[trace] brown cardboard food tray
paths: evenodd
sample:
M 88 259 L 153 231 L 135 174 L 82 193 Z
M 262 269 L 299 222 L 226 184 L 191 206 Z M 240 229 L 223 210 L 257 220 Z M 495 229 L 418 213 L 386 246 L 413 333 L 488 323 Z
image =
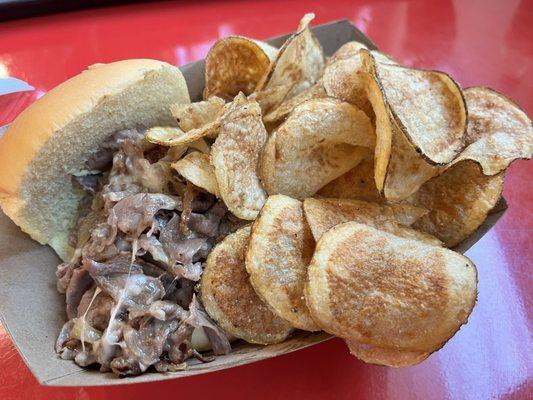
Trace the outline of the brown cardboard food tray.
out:
M 27 365 L 41 384 L 55 386 L 78 386 L 126 384 L 174 379 L 228 368 L 253 362 L 290 352 L 327 340 L 330 336 L 324 333 L 297 332 L 286 341 L 277 345 L 265 346 L 252 345 L 242 342 L 235 342 L 233 352 L 226 356 L 217 357 L 214 362 L 203 364 L 191 359 L 189 370 L 174 373 L 162 374 L 151 372 L 135 377 L 119 379 L 109 373 L 103 374 L 95 369 L 82 369 L 72 362 L 59 359 L 54 350 L 55 340 L 65 320 L 64 295 L 57 293 L 55 271 L 59 260 L 51 248 L 40 245 L 25 234 L 4 215 L 0 212 L 0 316 L 4 325 Z M 357 40 L 374 49 L 375 45 L 361 32 L 348 21 L 338 21 L 312 28 L 328 56 L 345 43 L 352 40 Z M 204 60 L 186 65 L 181 68 L 187 81 L 192 100 L 199 100 L 204 86 Z M 507 206 L 503 198 L 477 232 L 458 246 L 457 250 L 463 252 L 467 250 L 489 230 L 503 214 Z M 268 41 L 278 48 L 289 35 L 285 35 Z

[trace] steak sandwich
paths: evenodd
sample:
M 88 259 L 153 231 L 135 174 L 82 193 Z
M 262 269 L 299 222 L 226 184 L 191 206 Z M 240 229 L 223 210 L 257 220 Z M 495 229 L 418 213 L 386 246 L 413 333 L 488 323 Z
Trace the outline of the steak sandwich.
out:
M 111 370 L 118 375 L 139 374 L 153 364 L 158 371 L 181 369 L 186 359 L 192 356 L 205 361 L 199 351 L 212 348 L 216 355 L 230 351 L 229 339 L 207 315 L 195 294 L 195 286 L 202 272 L 202 264 L 214 244 L 240 223 L 229 215 L 224 204 L 215 197 L 184 182 L 169 166 L 188 150 L 150 144 L 144 140 L 144 130 L 156 125 L 176 125 L 169 106 L 191 102 L 185 80 L 178 68 L 156 60 L 127 60 L 92 67 L 52 90 L 23 112 L 9 128 L 0 142 L 0 197 L 3 211 L 37 242 L 50 245 L 64 262 L 57 269 L 57 289 L 65 294 L 67 320 L 57 339 L 56 349 L 62 358 L 71 359 L 83 366 L 98 363 L 103 371 Z

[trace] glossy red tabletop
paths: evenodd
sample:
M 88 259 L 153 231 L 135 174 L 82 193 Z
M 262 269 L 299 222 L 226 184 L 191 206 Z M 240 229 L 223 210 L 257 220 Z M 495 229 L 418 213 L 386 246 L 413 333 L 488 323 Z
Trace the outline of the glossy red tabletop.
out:
M 368 1 L 362 0 L 340 1 L 266 1 L 187 1 L 143 4 L 94 10 L 0 23 L 0 76 L 15 76 L 36 87 L 35 93 L 0 97 L 0 126 L 8 122 L 34 98 L 93 63 L 140 57 L 158 58 L 178 65 L 204 57 L 211 44 L 219 37 L 234 34 L 265 38 L 291 31 L 305 12 L 315 11 L 317 24 L 343 18 L 350 19 L 382 49 L 404 64 L 448 71 L 464 86 L 487 85 L 505 93 L 516 100 L 529 114 L 533 115 L 533 2 L 529 0 L 476 1 Z M 281 357 L 211 374 L 159 383 L 100 388 L 55 388 L 38 386 L 0 324 L 0 399 L 73 399 L 210 398 L 399 399 L 533 399 L 533 275 L 531 271 L 533 256 L 533 174 L 533 162 L 517 161 L 507 172 L 504 192 L 511 208 L 493 229 L 467 253 L 479 269 L 479 301 L 469 321 L 443 349 L 418 366 L 398 370 L 363 364 L 350 356 L 342 341 L 334 340 Z

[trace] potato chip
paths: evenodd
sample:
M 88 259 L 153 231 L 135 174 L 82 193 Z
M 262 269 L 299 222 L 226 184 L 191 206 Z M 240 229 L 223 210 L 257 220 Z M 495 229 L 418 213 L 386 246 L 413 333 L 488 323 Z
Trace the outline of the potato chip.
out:
M 267 197 L 258 177 L 257 173 L 260 156 L 267 139 L 267 133 L 262 122 L 261 111 L 257 102 L 248 100 L 225 118 L 220 125 L 219 134 L 211 149 L 211 163 L 214 167 L 216 177 L 221 197 L 228 208 L 235 216 L 245 220 L 254 220 L 257 216 Z
M 185 132 L 181 129 L 176 127 L 154 127 L 148 130 L 145 137 L 149 142 L 167 146 L 177 146 L 196 142 L 200 139 L 207 137 L 213 138 L 217 136 L 222 122 L 237 109 L 248 101 L 241 92 L 229 103 L 225 104 L 221 110 L 217 114 L 216 119 L 205 124 L 199 127 Z M 209 107 L 209 101 L 206 101 L 199 109 Z M 211 102 L 214 103 L 218 102 L 218 99 Z
M 389 110 L 378 84 L 370 74 L 362 73 L 360 77 L 364 83 L 367 97 L 372 106 L 375 118 L 375 138 L 376 142 L 374 152 L 374 177 L 375 183 L 378 193 L 382 193 L 384 186 L 391 155 L 392 145 L 392 139 L 394 124 Z
M 426 182 L 433 177 L 439 174 L 441 168 L 428 164 L 422 156 L 416 152 L 407 139 L 395 125 L 392 136 L 392 149 L 383 189 L 383 197 L 390 201 L 400 201 L 405 199 L 421 187 Z
M 425 243 L 441 246 L 442 244 L 439 240 L 429 235 L 404 226 L 402 222 L 413 222 L 422 215 L 420 208 L 412 208 L 408 205 L 399 205 L 391 206 L 350 199 L 316 199 L 310 198 L 304 200 L 304 206 L 305 216 L 310 227 L 315 240 L 318 241 L 323 234 L 336 225 L 347 222 L 354 221 L 360 223 L 365 224 L 401 237 L 418 240 Z
M 252 93 L 262 76 L 266 73 L 271 61 L 277 55 L 277 49 L 265 43 L 238 36 L 230 36 L 219 40 L 212 46 L 205 60 L 205 80 L 204 99 L 215 95 L 227 100 L 232 100 L 240 91 L 247 95 Z
M 314 14 L 306 14 L 300 22 L 297 32 L 288 39 L 280 49 L 276 57 L 271 63 L 267 71 L 259 82 L 256 89 L 257 91 L 270 89 L 275 86 L 293 85 L 286 98 L 292 97 L 315 84 L 321 76 L 325 61 L 325 57 L 318 41 L 309 28 L 309 24 L 314 18 Z
M 217 120 L 217 119 L 223 112 L 225 101 L 219 97 L 213 96 L 208 99 L 208 100 L 186 104 L 178 103 L 171 106 L 171 112 L 174 118 L 176 119 L 181 130 L 185 132 L 202 127 Z
M 369 117 L 373 117 L 373 112 L 372 107 L 367 97 L 364 83 L 361 77 L 360 71 L 362 67 L 362 60 L 358 51 L 356 54 L 329 64 L 325 67 L 323 78 L 323 85 L 327 95 L 355 105 L 365 112 Z
M 451 162 L 464 147 L 465 141 L 467 115 L 465 101 L 460 87 L 453 79 L 443 72 L 412 69 L 390 64 L 376 62 L 374 58 L 369 58 L 370 53 L 361 49 L 361 56 L 373 63 L 372 74 L 377 81 L 395 120 L 402 132 L 417 151 L 421 153 L 428 162 L 434 164 L 445 164 Z
M 188 149 L 188 145 L 177 145 L 179 146 L 174 146 L 169 148 L 165 156 L 158 161 L 162 162 L 169 163 L 169 164 L 175 162 L 183 157 L 186 153 Z
M 211 153 L 210 152 L 210 145 L 203 139 L 198 139 L 197 141 L 189 143 L 188 146 L 189 148 L 194 149 L 198 151 L 207 154 Z
M 277 108 L 283 101 L 287 95 L 294 85 L 295 84 L 289 84 L 285 85 L 273 86 L 267 89 L 261 91 L 257 91 L 251 94 L 248 99 L 252 100 L 257 101 L 260 106 L 263 115 L 265 115 L 275 108 Z
M 283 102 L 277 107 L 264 116 L 264 120 L 265 124 L 274 125 L 281 122 L 299 105 L 308 100 L 326 97 L 326 93 L 321 81 L 319 82 L 295 96 Z
M 361 43 L 357 42 L 348 42 L 337 51 L 328 62 L 325 68 L 323 78 L 323 85 L 327 95 L 353 104 L 362 109 L 371 119 L 373 115 L 372 107 L 367 96 L 364 83 L 359 72 L 362 70 L 362 59 L 359 49 L 367 49 L 367 47 Z M 373 55 L 376 62 L 390 64 L 398 64 L 393 60 L 379 51 L 373 50 L 369 52 Z
M 157 126 L 151 128 L 147 130 L 145 135 L 145 139 L 151 143 L 168 146 L 173 146 L 171 147 L 182 145 L 188 142 L 184 140 L 175 140 L 176 138 L 180 138 L 186 135 L 180 128 L 167 126 L 168 127 Z M 195 137 L 191 140 L 188 141 L 195 141 L 203 136 L 198 136 L 200 137 Z
M 464 93 L 468 109 L 467 147 L 453 163 L 457 163 L 468 159 L 478 162 L 486 175 L 493 175 L 505 170 L 514 159 L 528 159 L 532 157 L 533 147 L 533 127 L 530 119 L 519 107 L 508 98 L 489 88 L 477 87 L 465 89 Z
M 356 41 L 351 41 L 344 44 L 338 49 L 334 53 L 327 62 L 327 65 L 330 65 L 338 61 L 350 58 L 359 54 L 360 49 L 368 49 L 367 46 L 360 42 Z
M 250 281 L 256 292 L 274 311 L 278 315 L 289 322 L 296 328 L 311 331 L 320 330 L 311 318 L 304 299 L 304 285 L 307 278 L 307 269 L 314 250 L 314 240 L 304 216 L 301 202 L 283 195 L 275 195 L 269 197 L 253 225 L 246 257 L 246 268 L 250 276 Z
M 197 142 L 207 136 L 216 136 L 218 133 L 219 121 L 211 123 L 203 126 L 203 127 L 185 132 L 179 128 L 175 127 L 154 127 L 147 130 L 145 137 L 147 141 L 161 145 L 173 147 L 177 146 L 190 145 Z
M 380 80 L 375 78 L 376 74 L 375 69 L 376 62 L 369 53 L 362 50 L 361 55 L 363 59 L 364 69 L 370 73 L 361 73 L 361 79 L 364 84 L 368 98 L 373 108 L 375 117 L 376 135 L 376 145 L 374 153 L 374 179 L 379 193 L 389 201 L 399 201 L 403 200 L 413 193 L 425 182 L 439 173 L 439 168 L 428 163 L 414 148 L 404 134 L 399 128 L 383 93 Z
M 371 50 L 370 52 L 373 56 L 376 61 L 376 62 L 380 63 L 398 65 L 400 64 L 397 62 L 391 57 L 377 50 Z
M 363 344 L 404 351 L 431 352 L 441 347 L 465 323 L 475 304 L 477 292 L 477 273 L 474 264 L 467 258 L 446 248 L 425 244 L 415 240 L 405 239 L 356 222 L 348 222 L 334 227 L 322 235 L 316 246 L 315 252 L 308 270 L 308 281 L 305 294 L 307 303 L 314 320 L 326 331 L 334 335 Z
M 407 226 L 411 226 L 415 222 L 421 218 L 429 213 L 428 209 L 421 207 L 414 206 L 408 203 L 393 203 L 389 204 L 396 220 L 399 224 Z
M 387 225 L 396 226 L 394 214 L 391 208 L 385 205 L 350 199 L 321 199 L 309 198 L 304 200 L 303 205 L 307 221 L 311 229 L 314 238 L 317 242 L 323 234 L 334 226 L 346 222 L 353 221 L 378 227 Z
M 249 281 L 249 277 L 245 267 L 245 256 L 250 230 L 249 226 L 240 229 L 234 233 L 229 235 L 212 250 L 207 259 L 206 265 L 201 280 L 201 298 L 207 312 L 225 332 L 251 343 L 266 344 L 278 343 L 286 339 L 293 329 L 290 324 L 273 313 L 255 292 Z
M 431 354 L 426 352 L 412 351 L 404 351 L 380 347 L 359 343 L 353 340 L 346 340 L 350 353 L 362 361 L 373 364 L 399 368 L 418 364 L 427 358 Z
M 218 197 L 219 193 L 218 185 L 213 166 L 210 164 L 208 155 L 198 151 L 193 151 L 173 164 L 172 167 L 187 180 L 196 186 Z
M 501 196 L 503 188 L 503 173 L 492 176 L 485 176 L 478 165 L 471 161 L 464 161 L 457 164 L 441 175 L 425 183 L 408 201 L 415 205 L 429 209 L 429 213 L 414 223 L 414 227 L 431 234 L 443 241 L 447 247 L 452 247 L 458 244 L 475 232 L 484 221 L 491 210 L 495 207 Z
M 261 179 L 269 194 L 283 194 L 300 199 L 311 196 L 327 183 L 348 171 L 369 155 L 374 143 L 374 134 L 372 126 L 367 116 L 355 106 L 330 98 L 310 100 L 296 107 L 287 120 L 271 135 L 263 153 L 261 164 Z
M 368 157 L 349 171 L 327 184 L 317 192 L 317 196 L 321 197 L 355 199 L 363 200 L 373 202 L 379 202 L 383 201 L 376 187 L 374 179 L 374 158 Z

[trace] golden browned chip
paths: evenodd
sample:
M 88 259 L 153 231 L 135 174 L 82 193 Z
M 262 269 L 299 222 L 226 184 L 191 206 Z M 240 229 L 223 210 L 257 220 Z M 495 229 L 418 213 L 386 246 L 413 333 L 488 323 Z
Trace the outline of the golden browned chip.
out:
M 211 153 L 210 152 L 210 145 L 203 139 L 198 139 L 197 141 L 189 143 L 188 146 L 189 148 L 194 149 L 198 151 L 207 154 Z
M 464 91 L 468 109 L 467 147 L 453 163 L 468 159 L 478 162 L 486 175 L 493 175 L 505 170 L 514 159 L 527 159 L 532 157 L 533 147 L 533 129 L 531 121 L 527 115 L 511 100 L 491 89 L 480 87 L 472 87 Z
M 395 203 L 389 204 L 396 220 L 399 224 L 407 226 L 411 226 L 415 222 L 425 215 L 429 213 L 428 209 L 421 207 L 414 206 L 408 203 L 404 202 L 405 203 Z
M 173 164 L 172 167 L 187 180 L 196 186 L 201 188 L 214 195 L 219 196 L 219 190 L 213 166 L 209 163 L 209 155 L 198 151 L 193 151 Z
M 160 160 L 161 162 L 170 163 L 174 162 L 180 159 L 187 151 L 189 146 L 187 145 L 180 145 L 178 146 L 170 147 L 167 151 L 166 155 L 162 158 Z
M 367 49 L 366 45 L 360 42 L 356 41 L 351 41 L 344 44 L 337 50 L 335 52 L 330 58 L 326 64 L 329 65 L 341 60 L 349 58 L 359 54 L 359 49 Z
M 326 93 L 321 81 L 319 82 L 295 96 L 283 102 L 277 107 L 264 116 L 264 122 L 267 124 L 276 124 L 282 121 L 300 104 L 308 100 L 313 99 L 326 97 Z
M 417 190 L 427 181 L 438 174 L 441 168 L 427 163 L 423 157 L 415 151 L 403 133 L 394 125 L 392 137 L 392 149 L 383 189 L 383 197 L 390 201 L 400 201 L 405 199 Z
M 214 123 L 224 110 L 225 101 L 217 96 L 213 96 L 206 100 L 189 104 L 184 104 L 178 103 L 171 106 L 171 112 L 173 116 L 177 121 L 180 129 L 186 132 L 191 130 L 200 128 L 210 123 Z
M 361 78 L 364 83 L 367 97 L 372 106 L 375 118 L 375 138 L 376 142 L 374 152 L 374 177 L 375 183 L 378 193 L 382 193 L 384 186 L 391 155 L 393 130 L 394 124 L 393 120 L 387 105 L 379 87 L 378 82 L 374 79 L 370 73 L 362 73 Z M 371 69 L 373 64 L 369 62 L 365 69 Z
M 317 242 L 323 234 L 336 225 L 347 222 L 352 221 L 368 225 L 404 238 L 413 239 L 426 243 L 441 246 L 442 244 L 439 240 L 429 235 L 406 227 L 421 216 L 421 209 L 417 207 L 412 209 L 409 205 L 396 205 L 392 206 L 351 199 L 316 199 L 310 198 L 304 200 L 304 206 L 305 216 L 310 227 L 314 238 Z
M 165 146 L 176 147 L 174 146 L 190 145 L 198 141 L 207 136 L 213 137 L 217 135 L 220 122 L 220 119 L 211 123 L 209 123 L 199 128 L 185 132 L 177 127 L 154 127 L 147 130 L 145 138 L 150 142 Z
M 169 127 L 156 126 L 158 127 L 153 127 L 147 130 L 145 136 L 146 140 L 152 143 L 167 146 L 176 146 L 183 145 L 196 140 L 197 140 L 205 135 L 195 136 L 189 135 L 186 137 L 187 134 L 178 127 Z M 180 138 L 177 141 L 176 138 Z
M 294 327 L 305 330 L 314 331 L 320 330 L 311 317 L 304 300 L 304 285 L 307 278 L 307 269 L 314 250 L 314 240 L 304 216 L 301 202 L 283 195 L 275 195 L 269 197 L 253 225 L 246 257 L 246 268 L 250 276 L 250 281 L 257 293 L 274 311 L 278 315 L 291 323 Z
M 441 240 L 449 247 L 457 245 L 477 230 L 487 217 L 488 213 L 494 208 L 501 196 L 503 188 L 503 173 L 492 176 L 485 176 L 478 165 L 471 161 L 463 161 L 439 176 L 434 178 L 426 183 L 413 195 L 408 199 L 412 204 L 429 209 L 429 213 L 415 222 L 413 226 L 435 236 Z
M 360 42 L 348 42 L 337 51 L 331 58 L 326 66 L 322 80 L 324 88 L 328 96 L 334 97 L 353 104 L 365 111 L 369 117 L 373 117 L 373 111 L 366 92 L 365 83 L 361 78 L 362 62 L 362 57 L 359 50 L 367 47 Z M 391 58 L 378 51 L 373 50 L 369 52 L 373 55 L 376 62 L 390 64 L 397 64 Z
M 366 114 L 351 104 L 330 98 L 310 100 L 296 107 L 287 120 L 271 135 L 263 153 L 261 164 L 261 179 L 269 194 L 282 194 L 301 199 L 312 195 L 326 184 L 351 169 L 369 154 L 374 145 L 374 134 L 372 126 Z
M 200 127 L 192 129 L 186 132 L 179 128 L 175 127 L 155 127 L 148 130 L 145 137 L 149 142 L 167 146 L 178 146 L 193 143 L 205 137 L 217 137 L 221 124 L 235 111 L 245 104 L 248 100 L 244 94 L 240 93 L 229 103 L 225 104 L 217 114 L 216 119 L 208 122 Z M 209 101 L 205 101 L 203 106 L 199 106 L 198 110 L 205 108 L 209 108 Z M 217 104 L 219 100 L 214 100 L 211 104 Z M 192 125 L 189 120 L 188 124 Z
M 266 344 L 278 343 L 286 339 L 293 329 L 290 324 L 273 313 L 270 309 L 258 296 L 249 282 L 249 277 L 245 267 L 245 256 L 247 244 L 250 233 L 250 227 L 244 227 L 229 235 L 212 250 L 208 257 L 201 281 L 201 298 L 207 312 L 225 332 L 251 343 Z
M 393 367 L 399 368 L 418 364 L 427 358 L 431 353 L 415 351 L 404 351 L 380 347 L 359 343 L 353 340 L 346 340 L 350 353 L 362 361 L 368 363 Z
M 267 196 L 261 184 L 257 173 L 260 156 L 267 139 L 267 133 L 262 122 L 261 110 L 257 102 L 248 100 L 222 120 L 219 130 L 219 134 L 211 149 L 210 161 L 214 168 L 221 198 L 232 213 L 241 219 L 254 220 L 266 200 Z
M 368 99 L 365 88 L 364 82 L 361 78 L 360 71 L 362 67 L 362 60 L 359 51 L 353 55 L 328 64 L 324 70 L 323 81 L 324 88 L 327 95 L 355 105 L 365 112 L 371 118 L 373 114 L 372 107 Z
M 314 238 L 317 242 L 323 234 L 334 226 L 346 222 L 353 221 L 378 227 L 388 225 L 392 228 L 392 226 L 396 226 L 394 214 L 391 207 L 374 203 L 351 199 L 321 199 L 309 198 L 304 200 L 303 205 L 305 212 L 305 216 L 310 227 Z
M 383 197 L 390 201 L 399 201 L 403 200 L 416 191 L 421 185 L 439 172 L 439 168 L 430 164 L 418 153 L 398 126 L 381 88 L 381 82 L 376 77 L 375 67 L 376 62 L 368 52 L 361 50 L 360 54 L 363 58 L 364 69 L 370 73 L 361 73 L 361 79 L 364 84 L 368 98 L 372 106 L 375 117 L 376 135 L 376 145 L 374 153 L 374 176 L 376 187 Z
M 348 222 L 334 227 L 322 235 L 316 246 L 315 252 L 308 270 L 308 281 L 305 292 L 307 304 L 313 318 L 325 331 L 342 338 L 354 340 L 358 343 L 404 351 L 431 352 L 441 347 L 465 323 L 475 304 L 477 291 L 477 275 L 475 266 L 469 259 L 448 249 L 396 236 L 356 222 Z
M 400 129 L 410 142 L 425 158 L 429 162 L 435 164 L 445 164 L 451 162 L 465 146 L 465 140 L 467 115 L 465 101 L 460 87 L 453 79 L 443 72 L 412 69 L 390 64 L 376 62 L 369 52 L 362 50 L 360 54 L 373 64 L 372 72 Z
M 265 43 L 238 36 L 230 36 L 217 41 L 210 50 L 205 61 L 205 80 L 204 99 L 213 96 L 218 96 L 231 101 L 240 91 L 247 95 L 252 93 L 262 76 L 266 73 L 271 61 L 277 55 L 277 49 Z
M 287 95 L 294 85 L 295 84 L 288 84 L 286 85 L 272 86 L 270 88 L 252 93 L 249 97 L 250 100 L 253 100 L 258 102 L 261 108 L 263 115 L 265 115 L 275 108 L 277 108 L 283 101 Z
M 374 177 L 374 159 L 369 157 L 347 172 L 326 185 L 317 192 L 317 195 L 321 197 L 357 199 L 374 202 L 379 202 L 383 201 L 376 187 Z
M 306 14 L 300 22 L 297 32 L 288 39 L 280 49 L 276 57 L 271 63 L 267 71 L 259 82 L 256 90 L 266 90 L 276 86 L 280 86 L 291 85 L 291 89 L 286 98 L 292 97 L 313 85 L 320 78 L 325 62 L 325 57 L 318 41 L 309 28 L 309 24 L 314 18 L 314 14 Z
M 398 65 L 398 63 L 391 57 L 377 50 L 371 50 L 370 52 L 373 56 L 376 61 L 376 62 L 380 63 Z

